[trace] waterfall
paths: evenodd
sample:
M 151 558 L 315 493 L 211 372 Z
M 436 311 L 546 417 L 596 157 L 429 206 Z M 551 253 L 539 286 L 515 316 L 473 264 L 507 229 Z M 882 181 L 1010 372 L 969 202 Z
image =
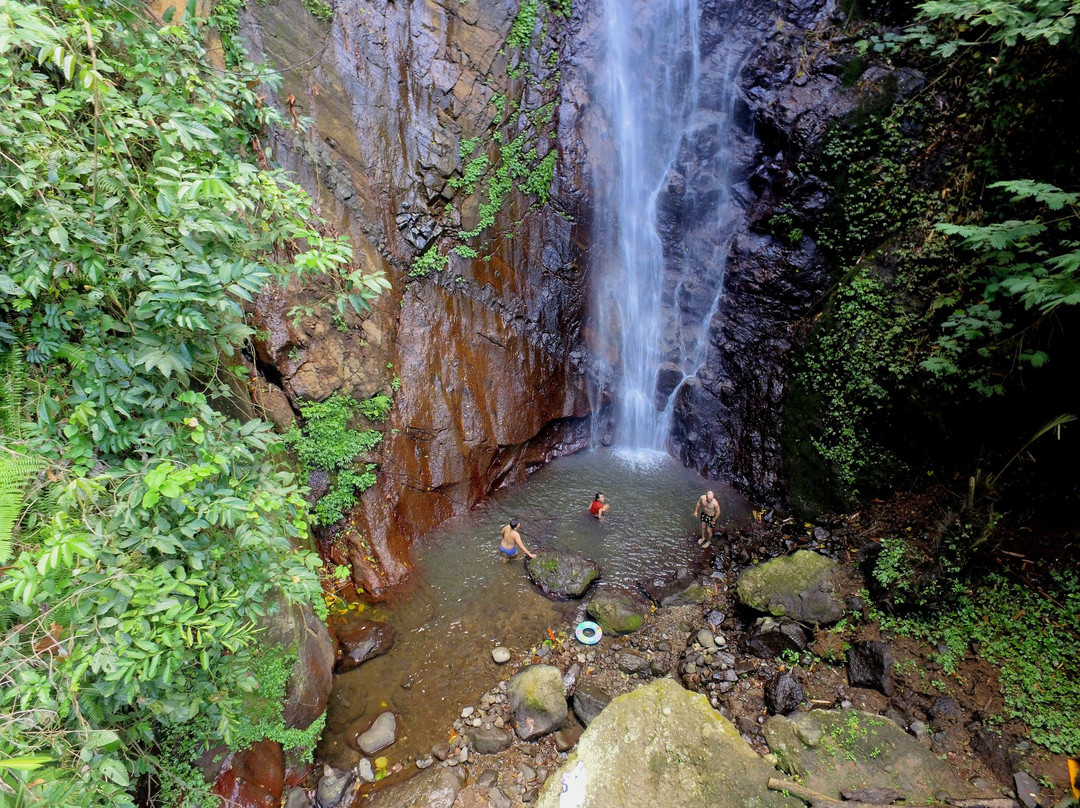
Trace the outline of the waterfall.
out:
M 704 215 L 716 223 L 712 233 L 722 234 L 730 196 L 724 138 L 730 114 L 729 66 L 723 65 L 722 91 L 712 90 L 704 108 L 698 91 L 703 82 L 698 0 L 603 0 L 602 14 L 606 36 L 604 67 L 595 81 L 606 124 L 613 166 L 594 172 L 606 253 L 603 285 L 598 291 L 598 324 L 607 339 L 618 340 L 618 378 L 613 389 L 615 444 L 638 448 L 667 450 L 676 391 L 705 363 L 708 327 L 719 303 L 729 238 L 721 235 L 685 243 L 669 215 L 665 232 L 662 204 L 672 193 L 671 184 L 698 180 L 697 200 L 687 187 L 680 189 L 681 215 L 693 219 Z M 701 149 L 703 138 L 717 147 Z

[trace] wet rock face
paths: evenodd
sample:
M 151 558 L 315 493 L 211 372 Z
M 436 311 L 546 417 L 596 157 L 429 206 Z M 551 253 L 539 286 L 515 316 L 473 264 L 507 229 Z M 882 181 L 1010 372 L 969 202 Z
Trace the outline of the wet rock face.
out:
M 589 406 L 580 333 L 585 297 L 584 271 L 577 263 L 582 235 L 570 218 L 584 208 L 576 164 L 569 158 L 557 162 L 552 204 L 533 209 L 533 199 L 511 192 L 487 234 L 470 242 L 481 254 L 473 260 L 452 255 L 445 270 L 418 280 L 408 277 L 413 260 L 441 238 L 474 225 L 481 197 L 447 185 L 461 171 L 460 142 L 475 137 L 493 158 L 497 94 L 534 107 L 550 101 L 557 112 L 546 136 L 536 141 L 542 155 L 560 133 L 560 154 L 572 154 L 578 101 L 561 87 L 547 53 L 571 53 L 573 19 L 547 24 L 542 47 L 527 48 L 524 55 L 535 83 L 507 73 L 520 56 L 504 44 L 520 4 L 514 0 L 413 0 L 390 3 L 350 0 L 336 2 L 330 24 L 315 19 L 297 0 L 273 0 L 245 9 L 245 32 L 254 56 L 265 55 L 283 71 L 283 86 L 269 101 L 279 106 L 287 123 L 306 115 L 314 122 L 305 135 L 290 127 L 272 136 L 273 158 L 295 173 L 326 215 L 352 235 L 360 265 L 384 270 L 394 286 L 367 316 L 337 316 L 317 305 L 329 290 L 294 287 L 267 295 L 256 304 L 257 366 L 296 408 L 303 399 L 322 399 L 338 391 L 361 398 L 398 388 L 378 460 L 386 473 L 336 534 L 341 560 L 352 561 L 356 583 L 375 595 L 407 574 L 408 542 L 449 517 L 464 512 L 498 486 L 520 480 L 553 457 L 587 446 Z M 274 404 L 275 422 L 288 421 L 274 390 L 261 396 Z M 297 321 L 287 314 L 298 306 L 314 310 Z M 565 86 L 576 69 L 570 64 L 562 72 Z
M 826 131 L 829 122 L 853 109 L 856 94 L 841 85 L 839 65 L 806 40 L 813 29 L 835 24 L 839 12 L 832 0 L 781 3 L 782 25 L 769 23 L 763 16 L 764 4 L 748 3 L 734 14 L 721 2 L 702 3 L 703 72 L 722 78 L 731 53 L 740 54 L 736 96 L 728 110 L 718 109 L 724 98 L 722 81 L 706 80 L 701 84 L 702 106 L 731 116 L 736 124 L 727 148 L 733 188 L 729 206 L 708 210 L 708 189 L 717 178 L 695 171 L 689 158 L 666 208 L 665 255 L 687 255 L 700 262 L 703 277 L 723 270 L 724 293 L 707 329 L 707 358 L 701 370 L 675 392 L 673 439 L 683 461 L 707 475 L 728 478 L 751 496 L 765 500 L 782 493 L 781 452 L 782 408 L 797 325 L 818 301 L 827 281 L 815 243 L 799 234 L 821 214 L 826 200 L 820 180 L 795 172 Z M 685 295 L 678 300 L 688 321 L 707 314 L 699 296 Z M 705 131 L 686 153 L 695 156 L 712 145 Z M 790 217 L 791 225 L 783 234 L 769 224 L 778 212 Z M 681 212 L 690 197 L 695 201 L 693 216 Z

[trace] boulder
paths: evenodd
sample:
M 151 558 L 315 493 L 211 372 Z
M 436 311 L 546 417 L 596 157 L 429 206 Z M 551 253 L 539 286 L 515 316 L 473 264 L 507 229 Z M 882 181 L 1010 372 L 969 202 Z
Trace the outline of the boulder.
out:
M 395 628 L 382 622 L 363 620 L 349 622 L 334 629 L 338 640 L 338 654 L 337 667 L 338 671 L 345 671 L 356 667 L 370 659 L 386 653 L 392 648 L 395 637 Z
M 764 697 L 768 713 L 782 715 L 794 711 L 802 702 L 805 698 L 805 693 L 803 688 L 797 680 L 788 672 L 779 672 L 767 681 L 764 690 Z
M 755 753 L 729 721 L 711 708 L 705 696 L 686 691 L 671 679 L 663 677 L 613 700 L 604 712 L 589 725 L 564 765 L 548 779 L 537 801 L 538 808 L 558 808 L 569 805 L 582 808 L 653 808 L 660 805 L 699 808 L 796 808 L 798 801 L 766 788 L 767 780 L 778 773 Z
M 866 787 L 893 788 L 902 792 L 908 804 L 922 804 L 940 801 L 941 796 L 962 797 L 968 793 L 965 785 L 950 766 L 887 718 L 855 710 L 833 711 L 814 710 L 789 717 L 775 716 L 765 724 L 764 735 L 771 751 L 778 756 L 780 767 L 810 789 L 839 801 L 843 790 L 855 790 Z
M 804 623 L 826 624 L 838 621 L 843 614 L 844 606 L 839 584 L 840 571 L 837 562 L 814 552 L 802 550 L 788 556 L 775 559 L 747 569 L 739 578 L 737 588 L 740 601 L 748 607 L 777 616 L 786 616 Z
M 509 747 L 513 740 L 515 734 L 509 730 L 495 727 L 488 728 L 481 727 L 468 727 L 462 732 L 469 740 L 474 750 L 480 754 L 496 754 Z
M 282 711 L 286 727 L 305 730 L 324 713 L 331 689 L 334 663 L 334 646 L 325 625 L 307 604 L 289 604 L 279 592 L 275 598 L 277 609 L 270 609 L 259 624 L 266 629 L 259 640 L 263 648 L 279 647 L 289 654 L 295 652 L 295 657 L 287 684 Z
M 394 713 L 387 711 L 377 716 L 375 720 L 363 731 L 355 732 L 355 744 L 365 755 L 371 755 L 391 745 L 396 741 L 397 721 Z
M 514 728 L 521 740 L 531 740 L 557 730 L 566 718 L 568 711 L 561 673 L 557 667 L 549 665 L 532 665 L 524 668 L 508 680 L 507 696 Z
M 796 641 L 791 638 L 788 634 L 774 628 L 770 630 L 757 632 L 749 641 L 747 648 L 750 654 L 762 659 L 770 659 L 788 654 L 799 654 L 802 650 Z
M 847 652 L 847 669 L 849 682 L 852 686 L 873 688 L 890 697 L 893 693 L 892 671 L 893 663 L 890 646 L 886 642 L 868 640 L 852 642 Z
M 316 808 L 336 808 L 343 800 L 347 792 L 356 780 L 356 774 L 353 770 L 343 771 L 325 765 L 323 775 L 319 780 L 316 792 Z
M 645 615 L 650 611 L 648 604 L 627 590 L 619 589 L 605 589 L 596 593 L 587 607 L 588 613 L 600 626 L 604 634 L 623 634 L 635 631 L 644 624 Z
M 573 696 L 573 710 L 578 719 L 586 726 L 599 715 L 611 700 L 610 696 L 594 683 L 586 682 L 578 685 Z
M 398 785 L 391 786 L 376 793 L 368 802 L 364 803 L 365 808 L 451 808 L 454 804 L 462 784 L 454 769 L 435 767 L 424 770 L 416 776 Z
M 574 553 L 550 551 L 541 551 L 536 553 L 536 558 L 526 560 L 525 568 L 530 578 L 546 597 L 556 600 L 562 600 L 581 597 L 591 584 L 600 576 L 601 568 L 593 561 Z
M 212 787 L 212 793 L 222 798 L 224 804 L 238 808 L 280 808 L 284 790 L 285 766 L 283 749 L 279 743 L 269 740 L 262 740 L 243 750 L 228 754 Z

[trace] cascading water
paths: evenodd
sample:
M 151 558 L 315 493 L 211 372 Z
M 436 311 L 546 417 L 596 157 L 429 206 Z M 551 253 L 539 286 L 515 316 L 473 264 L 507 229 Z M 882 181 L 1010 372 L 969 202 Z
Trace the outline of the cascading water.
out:
M 730 196 L 724 133 L 731 117 L 730 69 L 724 65 L 721 93 L 712 89 L 705 105 L 698 93 L 704 79 L 701 70 L 698 0 L 603 0 L 606 41 L 605 67 L 597 81 L 597 95 L 604 107 L 618 171 L 596 172 L 597 198 L 604 207 L 600 227 L 606 227 L 607 279 L 599 290 L 599 329 L 617 341 L 621 379 L 613 392 L 616 444 L 637 448 L 667 450 L 671 428 L 672 406 L 678 386 L 697 372 L 706 358 L 708 325 L 719 303 L 729 238 L 722 234 Z M 713 218 L 718 238 L 684 244 L 662 209 L 673 185 L 683 184 L 682 216 Z M 689 193 L 686 183 L 705 176 L 706 192 Z

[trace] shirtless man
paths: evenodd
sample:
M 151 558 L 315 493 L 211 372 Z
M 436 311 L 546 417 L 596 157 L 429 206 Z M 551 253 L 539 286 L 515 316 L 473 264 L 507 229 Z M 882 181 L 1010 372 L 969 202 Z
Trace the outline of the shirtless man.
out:
M 694 516 L 700 517 L 701 525 L 701 538 L 698 542 L 698 546 L 706 548 L 710 547 L 716 520 L 720 517 L 721 507 L 713 491 L 709 491 L 700 497 L 695 507 Z
M 535 554 L 531 553 L 522 542 L 520 534 L 517 530 L 520 523 L 518 519 L 511 519 L 509 523 L 501 528 L 501 539 L 500 550 L 504 557 L 504 562 L 510 561 L 517 553 L 519 547 L 529 559 L 535 558 Z

